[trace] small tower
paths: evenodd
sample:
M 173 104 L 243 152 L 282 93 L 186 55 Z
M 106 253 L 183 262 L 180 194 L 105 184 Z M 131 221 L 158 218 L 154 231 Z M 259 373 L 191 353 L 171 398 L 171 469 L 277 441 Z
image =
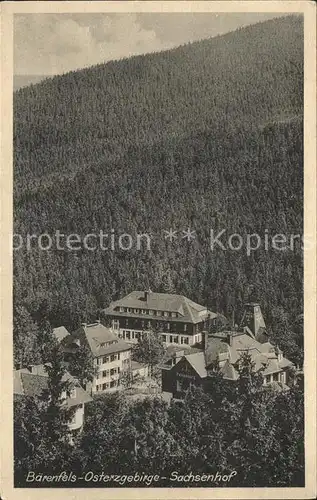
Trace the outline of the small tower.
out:
M 262 343 L 267 341 L 266 325 L 262 314 L 260 305 L 257 303 L 246 303 L 244 313 L 241 322 L 240 327 L 246 330 L 249 334 L 251 333 L 253 337 L 257 340 Z

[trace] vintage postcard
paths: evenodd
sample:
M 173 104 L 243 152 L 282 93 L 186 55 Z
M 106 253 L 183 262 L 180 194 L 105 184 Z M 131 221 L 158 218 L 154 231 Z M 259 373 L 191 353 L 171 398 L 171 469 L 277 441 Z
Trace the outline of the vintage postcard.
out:
M 1 496 L 4 500 L 50 498 L 150 499 L 281 498 L 308 499 L 316 497 L 316 2 L 227 1 L 41 2 L 4 2 L 1 7 L 1 126 L 2 153 L 1 192 L 1 338 L 2 342 L 1 389 L 2 417 Z

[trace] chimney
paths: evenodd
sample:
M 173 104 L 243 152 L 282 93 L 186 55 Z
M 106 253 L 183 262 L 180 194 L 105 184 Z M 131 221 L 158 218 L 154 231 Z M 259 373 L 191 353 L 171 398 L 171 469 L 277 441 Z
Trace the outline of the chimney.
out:
M 259 332 L 260 328 L 266 330 L 266 327 L 262 313 L 260 305 L 257 303 L 246 303 L 244 313 L 241 321 L 240 328 L 248 327 L 256 339 Z
M 178 350 L 173 354 L 172 359 L 172 365 L 175 365 L 180 359 L 181 358 L 184 356 L 185 352 L 184 350 Z
M 203 332 L 202 333 L 202 347 L 203 351 L 205 351 L 208 344 L 208 329 Z
M 229 332 L 227 336 L 227 339 L 226 340 L 229 346 L 232 347 L 232 345 L 233 333 L 231 332 Z
M 149 289 L 145 291 L 144 292 L 144 300 L 147 302 L 149 295 L 151 292 L 151 290 Z
M 27 368 L 31 374 L 34 374 L 36 371 L 36 369 L 34 365 L 33 364 L 29 364 L 27 367 Z

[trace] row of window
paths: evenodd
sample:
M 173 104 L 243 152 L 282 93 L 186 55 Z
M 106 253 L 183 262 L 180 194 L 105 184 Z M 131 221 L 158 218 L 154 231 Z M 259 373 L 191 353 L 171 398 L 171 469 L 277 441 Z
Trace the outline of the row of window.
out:
M 193 343 L 201 342 L 202 338 L 202 336 L 200 335 L 194 335 L 193 337 L 168 335 L 161 335 L 162 340 L 163 342 L 184 344 L 189 344 L 189 338 L 191 338 L 193 339 Z
M 120 367 L 116 367 L 118 368 L 113 368 L 109 370 L 109 369 L 101 371 L 97 374 L 97 377 L 98 379 L 103 378 L 108 378 L 109 376 L 111 377 L 115 375 L 120 373 Z
M 265 376 L 264 377 L 264 385 L 275 381 L 276 382 L 281 382 L 286 383 L 286 376 L 285 372 L 277 372 L 279 373 L 275 373 Z
M 68 395 L 66 391 L 63 391 L 62 395 L 62 399 L 65 399 L 66 397 L 67 396 L 72 399 L 76 398 L 76 387 L 74 387 L 70 389 Z
M 98 357 L 97 360 L 97 365 L 100 365 L 115 361 L 120 360 L 120 353 L 116 353 L 118 354 L 112 354 L 108 356 Z
M 172 324 L 168 322 L 166 323 L 162 322 L 160 325 L 160 322 L 145 321 L 141 321 L 141 328 L 147 328 L 156 327 L 163 328 L 167 330 L 170 330 Z M 113 320 L 112 325 L 113 329 L 115 330 L 119 330 L 120 326 L 119 324 L 119 320 Z M 187 324 L 183 324 L 183 331 L 186 332 L 187 330 L 188 325 Z M 175 329 L 179 328 L 179 324 L 174 324 Z M 127 318 L 126 322 L 126 326 L 130 325 L 129 324 L 129 320 Z
M 126 330 L 122 330 L 122 338 L 126 340 L 137 340 L 141 337 L 142 339 L 143 332 Z
M 193 343 L 201 342 L 202 338 L 202 334 L 195 335 L 192 337 L 176 335 L 169 335 L 161 334 L 161 338 L 163 342 L 172 343 L 185 344 L 189 345 L 189 339 L 191 338 L 193 339 Z M 137 340 L 141 337 L 142 339 L 142 336 L 143 332 L 136 331 L 132 330 L 122 330 L 121 334 L 123 339 L 126 340 Z
M 111 388 L 117 387 L 118 385 L 118 381 L 116 380 L 114 381 L 112 381 L 97 385 L 96 387 L 96 391 L 98 392 Z
M 154 316 L 174 317 L 174 318 L 178 317 L 178 313 L 177 312 L 173 312 L 161 311 L 149 309 L 141 309 L 137 308 L 123 307 L 122 306 L 118 308 L 120 312 L 125 312 L 133 314 L 146 314 Z

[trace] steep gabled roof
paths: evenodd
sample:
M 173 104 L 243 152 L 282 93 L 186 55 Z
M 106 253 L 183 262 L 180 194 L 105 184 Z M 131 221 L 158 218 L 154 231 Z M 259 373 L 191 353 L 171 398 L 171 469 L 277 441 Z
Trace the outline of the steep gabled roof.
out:
M 67 329 L 63 326 L 59 326 L 61 327 L 54 328 L 52 332 L 53 332 L 53 334 L 59 343 L 60 342 L 64 339 L 64 338 L 70 334 Z
M 225 370 L 226 378 L 236 379 L 237 372 L 234 366 L 239 359 L 242 353 L 247 353 L 251 356 L 251 360 L 254 364 L 255 371 L 262 370 L 262 375 L 267 375 L 272 373 L 276 373 L 294 364 L 283 356 L 280 360 L 277 355 L 280 351 L 269 342 L 266 342 L 262 344 L 245 333 L 233 331 L 235 332 L 222 332 L 210 335 L 206 340 L 205 352 L 206 368 L 208 369 L 212 363 L 218 359 L 221 364 L 221 370 Z
M 36 365 L 31 368 L 32 369 L 24 368 L 14 371 L 14 395 L 33 397 L 40 397 L 44 391 L 48 389 L 48 374 L 43 365 Z M 76 397 L 67 397 L 66 402 L 68 407 L 75 406 L 92 401 L 92 399 L 84 389 L 80 385 L 76 379 L 66 372 L 61 380 L 70 382 L 70 389 L 75 388 Z
M 203 321 L 209 314 L 211 318 L 215 318 L 218 315 L 206 309 L 206 307 L 196 303 L 182 295 L 163 293 L 138 291 L 134 291 L 126 296 L 112 303 L 103 311 L 105 315 L 127 316 L 127 314 L 116 309 L 120 307 L 135 309 L 139 309 L 157 311 L 165 311 L 170 313 L 174 312 L 180 315 L 176 318 L 171 319 L 174 322 L 180 322 L 197 323 Z M 153 318 L 153 316 L 148 314 L 128 313 L 130 317 L 141 318 Z
M 202 352 L 196 352 L 198 353 L 194 353 L 186 355 L 184 357 L 190 364 L 195 371 L 199 376 L 200 378 L 204 378 L 207 376 L 207 372 L 205 364 L 205 360 L 204 353 Z
M 220 370 L 220 371 L 222 374 L 224 379 L 233 380 L 237 380 L 239 377 L 239 375 L 237 371 L 232 364 L 228 361 L 224 364 L 224 365 Z
M 94 357 L 113 354 L 119 352 L 131 349 L 130 345 L 117 337 L 115 333 L 110 329 L 98 322 L 88 325 L 83 325 L 77 330 L 63 340 L 63 346 L 66 351 L 72 351 L 81 345 L 88 345 Z

